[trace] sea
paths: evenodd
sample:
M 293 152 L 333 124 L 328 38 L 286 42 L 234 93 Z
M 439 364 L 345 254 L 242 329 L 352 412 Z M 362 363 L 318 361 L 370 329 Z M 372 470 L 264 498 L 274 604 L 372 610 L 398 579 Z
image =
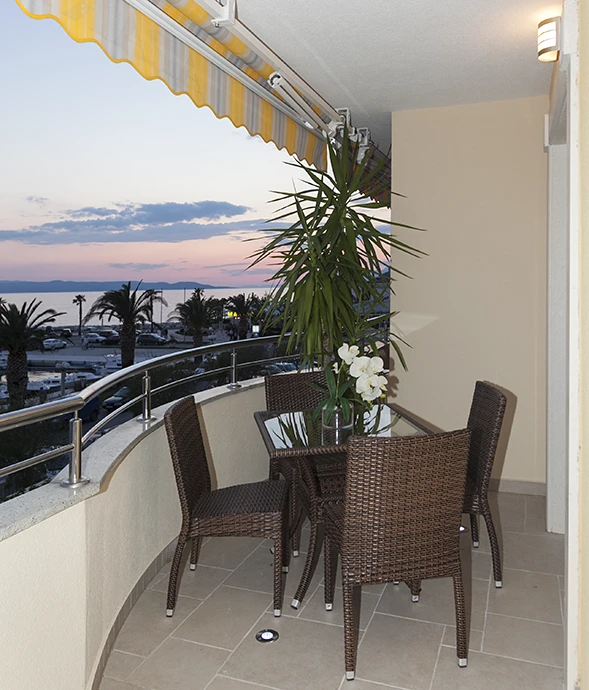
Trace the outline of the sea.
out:
M 77 326 L 79 313 L 77 305 L 72 302 L 77 292 L 48 292 L 44 293 L 13 293 L 2 295 L 8 303 L 14 303 L 20 308 L 24 302 L 29 302 L 34 299 L 38 299 L 42 301 L 41 309 L 51 308 L 64 313 L 56 318 L 55 325 L 62 326 Z M 163 297 L 169 306 L 154 304 L 154 320 L 160 323 L 168 321 L 168 316 L 175 308 L 177 304 L 185 301 L 192 293 L 192 289 L 180 290 L 163 290 Z M 241 293 L 253 293 L 261 297 L 267 294 L 269 290 L 268 286 L 259 287 L 205 288 L 204 297 L 226 298 Z M 86 301 L 83 305 L 83 315 L 87 312 L 91 306 L 103 293 L 99 292 L 85 292 Z M 100 319 L 96 318 L 90 321 L 90 323 L 100 324 Z M 104 318 L 103 322 L 106 326 L 108 321 Z

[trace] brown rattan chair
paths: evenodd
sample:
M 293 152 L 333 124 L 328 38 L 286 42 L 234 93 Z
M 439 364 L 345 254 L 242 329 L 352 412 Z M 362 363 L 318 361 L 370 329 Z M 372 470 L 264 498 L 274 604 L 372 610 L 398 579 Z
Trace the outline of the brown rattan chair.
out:
M 470 513 L 471 533 L 473 547 L 478 548 L 479 542 L 478 515 L 482 515 L 487 528 L 492 554 L 494 581 L 497 588 L 502 587 L 502 572 L 499 545 L 488 498 L 488 488 L 506 407 L 506 397 L 499 389 L 488 383 L 477 381 L 474 393 L 467 426 L 471 433 L 471 442 L 463 513 Z
M 327 504 L 323 507 L 325 532 L 325 602 L 327 611 L 332 609 L 335 585 L 335 563 L 337 552 L 341 554 L 344 613 L 345 670 L 347 680 L 353 679 L 355 674 L 357 640 L 352 599 L 353 587 L 364 584 L 403 581 L 409 583 L 429 578 L 453 577 L 456 617 L 458 664 L 464 667 L 467 663 L 467 637 L 465 604 L 460 556 L 459 528 L 461 520 L 469 447 L 470 431 L 466 429 L 422 437 L 378 438 L 353 437 L 348 441 L 345 496 L 343 503 Z
M 315 409 L 325 397 L 324 393 L 311 387 L 310 383 L 327 386 L 324 370 L 317 370 L 265 376 L 266 409 L 270 411 L 292 412 Z M 300 543 L 300 533 L 298 526 L 301 516 L 298 484 L 301 477 L 297 462 L 292 456 L 288 458 L 270 458 L 269 479 L 277 479 L 280 473 L 286 478 L 290 486 L 290 520 L 292 531 L 292 550 L 295 557 L 299 555 Z M 341 457 L 326 454 L 318 458 L 318 470 L 320 474 L 341 475 L 340 490 L 343 490 L 345 463 Z M 314 552 L 317 532 L 312 529 L 308 553 Z M 298 602 L 302 601 L 302 596 L 293 598 L 293 607 L 298 608 Z M 309 577 L 310 564 L 306 563 L 305 571 Z M 308 513 L 310 520 L 312 511 L 309 507 Z M 305 573 L 301 582 L 305 581 Z M 298 594 L 302 591 L 299 586 Z
M 282 571 L 287 571 L 288 559 L 288 518 L 287 514 L 288 498 L 288 487 L 285 481 L 265 481 L 211 490 L 211 479 L 196 405 L 193 397 L 187 397 L 169 408 L 164 417 L 182 513 L 182 524 L 170 572 L 167 601 L 167 616 L 173 615 L 177 598 L 178 579 L 184 548 L 188 540 L 192 540 L 190 560 L 190 570 L 196 570 L 201 538 L 209 536 L 244 536 L 274 539 L 274 616 L 281 616 L 283 590 Z

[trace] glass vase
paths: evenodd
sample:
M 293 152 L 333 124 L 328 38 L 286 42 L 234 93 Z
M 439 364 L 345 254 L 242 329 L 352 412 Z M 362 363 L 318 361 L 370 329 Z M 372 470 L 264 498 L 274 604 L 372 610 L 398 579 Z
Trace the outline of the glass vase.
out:
M 343 409 L 340 407 L 336 407 L 330 416 L 325 408 L 323 408 L 322 413 L 322 423 L 325 427 L 337 429 L 345 429 L 352 428 L 353 424 L 353 412 L 352 410 L 348 421 L 345 420 Z
M 345 419 L 342 408 L 336 407 L 329 417 L 325 409 L 322 410 L 322 445 L 340 445 L 345 443 L 348 437 L 352 434 L 353 428 L 353 411 L 348 422 Z

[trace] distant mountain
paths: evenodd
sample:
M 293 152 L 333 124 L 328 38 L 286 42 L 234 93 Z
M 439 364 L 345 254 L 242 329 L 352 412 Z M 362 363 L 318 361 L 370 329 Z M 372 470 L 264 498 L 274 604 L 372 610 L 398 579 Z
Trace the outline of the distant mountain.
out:
M 0 294 L 21 293 L 45 293 L 68 292 L 103 292 L 107 290 L 120 288 L 124 281 L 63 281 L 57 280 L 45 282 L 27 281 L 8 281 L 0 280 Z M 192 290 L 196 288 L 217 289 L 231 289 L 233 286 L 215 286 L 193 282 L 179 282 L 175 283 L 146 281 L 141 284 L 141 289 L 174 290 Z M 133 288 L 137 285 L 138 281 L 130 281 Z

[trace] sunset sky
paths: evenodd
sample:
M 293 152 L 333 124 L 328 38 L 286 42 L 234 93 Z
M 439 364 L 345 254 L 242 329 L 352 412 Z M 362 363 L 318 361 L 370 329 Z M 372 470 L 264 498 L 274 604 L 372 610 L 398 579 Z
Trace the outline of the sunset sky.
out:
M 173 282 L 186 280 L 225 286 L 259 286 L 271 273 L 264 269 L 243 272 L 255 244 L 245 242 L 272 214 L 270 189 L 291 190 L 298 173 L 285 164 L 289 155 L 214 116 L 208 108 L 197 109 L 186 96 L 174 96 L 161 81 L 146 81 L 127 64 L 113 64 L 95 44 L 76 44 L 54 20 L 30 20 L 12 0 L 0 2 L 0 60 L 3 67 L 0 148 L 0 279 L 9 280 L 163 280 Z

